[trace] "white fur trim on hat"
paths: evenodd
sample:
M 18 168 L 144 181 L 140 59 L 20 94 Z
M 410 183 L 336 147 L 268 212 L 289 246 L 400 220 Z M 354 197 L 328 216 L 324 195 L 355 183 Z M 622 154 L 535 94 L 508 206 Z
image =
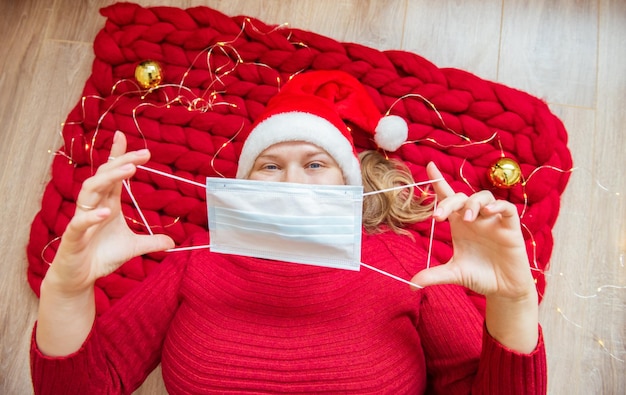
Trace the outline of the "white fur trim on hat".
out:
M 402 117 L 395 115 L 388 115 L 381 118 L 376 127 L 375 132 L 374 139 L 378 146 L 388 151 L 396 151 L 402 144 L 406 142 L 408 135 L 408 127 L 405 121 Z
M 329 121 L 321 117 L 305 112 L 283 112 L 271 116 L 259 123 L 250 134 L 244 144 L 240 157 L 236 178 L 247 178 L 257 157 L 267 148 L 278 143 L 292 141 L 304 141 L 315 145 L 325 150 L 337 163 L 342 170 L 346 185 L 362 185 L 360 166 L 358 159 L 355 155 L 353 146 L 347 138 Z

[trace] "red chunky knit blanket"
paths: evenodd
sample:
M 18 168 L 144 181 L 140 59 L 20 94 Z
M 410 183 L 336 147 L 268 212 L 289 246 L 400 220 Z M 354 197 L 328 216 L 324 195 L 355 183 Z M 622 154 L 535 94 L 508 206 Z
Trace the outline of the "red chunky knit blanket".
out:
M 342 43 L 308 31 L 267 25 L 259 20 L 242 16 L 231 18 L 207 7 L 184 9 L 165 7 L 146 8 L 123 2 L 101 10 L 107 22 L 94 41 L 95 58 L 92 73 L 84 86 L 83 96 L 68 116 L 63 129 L 64 142 L 52 164 L 52 176 L 43 197 L 41 210 L 33 220 L 28 248 L 28 281 L 38 295 L 41 281 L 54 256 L 59 238 L 75 211 L 75 201 L 82 182 L 106 161 L 114 132 L 121 129 L 129 138 L 129 149 L 148 147 L 153 155 L 148 167 L 203 184 L 206 176 L 234 177 L 241 143 L 238 132 L 250 126 L 282 84 L 293 74 L 316 69 L 342 69 L 362 81 L 381 111 L 401 115 L 409 124 L 409 142 L 393 155 L 405 161 L 419 181 L 425 179 L 425 164 L 434 160 L 455 189 L 468 193 L 486 188 L 517 205 L 521 216 L 530 258 L 540 295 L 546 286 L 543 271 L 547 268 L 553 245 L 551 231 L 559 210 L 560 195 L 567 183 L 572 162 L 563 125 L 540 99 L 457 69 L 441 69 L 416 54 L 402 51 L 382 51 L 351 43 Z M 129 183 L 139 211 L 128 193 L 123 195 L 123 211 L 134 230 L 146 233 L 142 214 L 153 231 L 167 233 L 179 244 L 198 231 L 206 232 L 207 222 L 204 188 L 140 170 Z M 97 309 L 100 314 L 142 280 L 165 257 L 164 252 L 135 258 L 96 284 Z M 520 165 L 523 181 L 510 188 L 495 187 L 486 174 L 495 160 L 503 156 L 513 159 Z M 134 76 L 136 66 L 146 59 L 160 62 L 163 78 L 151 91 L 139 87 Z M 444 263 L 451 254 L 449 230 L 446 223 L 435 226 L 433 258 Z M 414 227 L 420 236 L 417 241 L 428 247 L 429 223 Z M 354 136 L 358 149 L 375 148 L 366 136 Z

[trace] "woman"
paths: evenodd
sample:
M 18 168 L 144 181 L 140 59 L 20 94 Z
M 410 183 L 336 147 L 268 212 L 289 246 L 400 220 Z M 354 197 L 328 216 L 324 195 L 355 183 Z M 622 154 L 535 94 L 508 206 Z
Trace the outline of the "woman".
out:
M 140 236 L 129 230 L 119 208 L 123 180 L 132 176 L 138 166 L 149 161 L 149 151 L 126 152 L 126 138 L 116 132 L 109 161 L 84 183 L 77 200 L 77 210 L 64 235 L 56 256 L 42 284 L 39 315 L 33 337 L 32 368 L 35 393 L 131 393 L 160 362 L 169 393 L 245 392 L 332 393 L 542 393 L 546 392 L 545 351 L 539 330 L 536 292 L 515 206 L 481 191 L 469 197 L 455 193 L 445 181 L 433 184 L 439 200 L 434 216 L 437 221 L 449 220 L 453 237 L 454 256 L 447 264 L 425 269 L 426 253 L 399 226 L 424 217 L 425 209 L 407 192 L 392 193 L 364 204 L 366 230 L 362 237 L 362 261 L 387 271 L 412 276 L 412 282 L 423 289 L 413 289 L 369 271 L 355 272 L 244 256 L 220 254 L 205 250 L 172 253 L 155 273 L 96 320 L 93 283 L 136 255 L 173 248 L 173 241 L 164 235 Z M 366 189 L 411 182 L 409 172 L 374 152 L 361 156 L 362 175 L 352 142 L 351 133 L 340 117 L 371 131 L 379 147 L 392 150 L 398 147 L 397 138 L 389 144 L 379 124 L 371 127 L 372 106 L 363 101 L 363 90 L 346 74 L 316 72 L 296 77 L 269 103 L 265 114 L 253 125 L 242 150 L 237 177 L 255 180 L 309 184 L 364 184 Z M 484 319 L 467 296 L 463 286 L 486 296 L 486 311 Z M 431 180 L 442 176 L 432 163 L 427 168 Z M 190 243 L 207 243 L 207 235 L 198 235 Z

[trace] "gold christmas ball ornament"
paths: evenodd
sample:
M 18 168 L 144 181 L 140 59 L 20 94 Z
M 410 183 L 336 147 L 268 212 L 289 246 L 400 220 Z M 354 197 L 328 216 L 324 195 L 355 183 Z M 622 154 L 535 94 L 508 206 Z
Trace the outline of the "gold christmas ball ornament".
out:
M 136 66 L 135 73 L 135 78 L 141 88 L 145 89 L 149 89 L 157 87 L 161 83 L 163 79 L 163 75 L 161 65 L 156 61 L 151 60 L 147 60 L 140 63 Z
M 511 188 L 520 182 L 522 176 L 520 165 L 513 159 L 502 157 L 493 163 L 488 170 L 488 176 L 493 185 L 499 188 Z

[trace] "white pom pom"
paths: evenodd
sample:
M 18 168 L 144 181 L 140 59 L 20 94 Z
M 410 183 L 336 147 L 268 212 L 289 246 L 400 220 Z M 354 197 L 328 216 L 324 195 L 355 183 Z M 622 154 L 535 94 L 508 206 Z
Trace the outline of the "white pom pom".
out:
M 378 146 L 383 149 L 389 151 L 395 151 L 407 140 L 408 134 L 408 125 L 402 117 L 394 115 L 389 115 L 381 118 L 375 130 L 375 134 L 374 139 Z

